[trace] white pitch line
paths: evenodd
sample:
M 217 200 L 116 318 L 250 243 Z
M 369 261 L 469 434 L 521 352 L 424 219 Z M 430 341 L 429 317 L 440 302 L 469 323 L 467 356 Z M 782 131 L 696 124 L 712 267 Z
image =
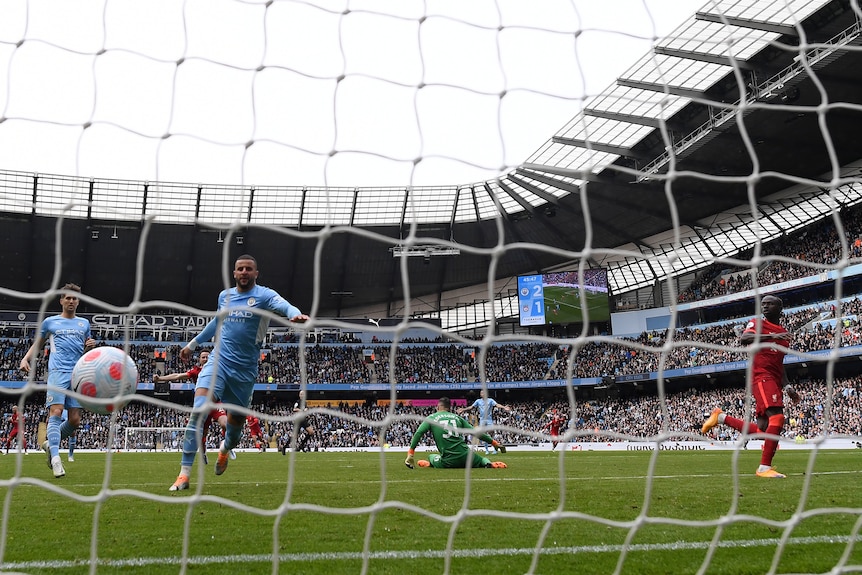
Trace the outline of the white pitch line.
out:
M 662 479 L 692 479 L 713 477 L 726 478 L 734 477 L 733 473 L 726 472 L 664 475 L 656 475 L 606 476 L 602 477 L 590 476 L 564 475 L 561 480 L 567 483 L 580 481 L 589 482 Z M 493 472 L 496 476 L 482 476 L 486 470 L 474 470 L 470 478 L 470 483 L 507 482 L 554 482 L 559 483 L 561 479 L 559 475 L 540 477 L 507 477 L 501 472 Z M 148 482 L 146 483 L 129 483 L 108 485 L 110 490 L 131 489 L 145 490 L 152 487 L 166 486 L 166 482 Z M 414 483 L 420 474 L 429 473 L 424 478 L 430 478 L 437 470 L 408 472 L 416 475 L 410 478 L 398 479 L 387 476 L 386 484 Z M 344 481 L 336 480 L 329 480 L 294 478 L 293 483 L 305 485 L 340 485 Z M 809 475 L 813 476 L 842 475 L 862 475 L 862 469 L 858 470 L 816 471 Z M 288 485 L 286 481 L 230 481 L 230 485 L 246 485 L 250 486 L 271 485 Z M 439 476 L 433 477 L 434 482 L 455 483 L 462 483 L 466 480 L 463 473 L 456 476 Z M 351 484 L 380 484 L 383 479 L 352 479 Z M 737 475 L 742 479 L 748 478 L 756 482 L 764 482 L 752 473 L 745 472 Z M 76 483 L 74 487 L 85 487 L 102 488 L 102 482 L 97 483 Z M 17 484 L 20 489 L 28 487 L 42 489 L 41 484 Z M 805 472 L 787 473 L 787 477 L 805 477 Z M 15 481 L 0 481 L 0 485 L 5 486 L 16 484 Z M 214 481 L 210 485 L 223 485 L 227 483 Z M 192 486 L 197 481 L 197 477 L 192 477 Z M 157 493 L 157 495 L 167 495 L 167 488 L 164 493 Z M 208 475 L 205 480 L 208 484 L 210 480 Z M 186 496 L 194 495 L 193 491 Z M 183 496 L 176 496 L 178 500 Z
M 285 554 L 278 555 L 278 562 L 285 563 L 357 560 L 367 558 L 373 560 L 400 560 L 454 558 L 484 558 L 504 556 L 530 556 L 538 552 L 536 548 L 489 549 L 453 550 L 449 552 L 438 550 L 410 551 L 376 551 L 365 554 L 360 552 L 309 553 Z M 538 551 L 539 555 L 568 555 L 641 551 L 698 550 L 711 548 L 712 543 L 707 541 L 680 541 L 671 543 L 619 545 L 574 546 L 543 548 Z M 244 554 L 223 556 L 190 556 L 184 562 L 190 565 L 272 563 L 274 556 L 266 554 Z M 100 559 L 96 560 L 97 566 L 119 568 L 158 565 L 180 565 L 184 560 L 180 557 L 150 557 L 118 560 Z M 77 560 L 73 561 L 37 561 L 0 563 L 1 570 L 51 569 L 66 569 L 90 566 L 90 561 Z M 862 537 L 851 538 L 845 535 L 789 538 L 785 545 L 841 544 L 862 542 Z M 722 540 L 714 546 L 718 548 L 738 548 L 771 547 L 781 543 L 780 539 Z

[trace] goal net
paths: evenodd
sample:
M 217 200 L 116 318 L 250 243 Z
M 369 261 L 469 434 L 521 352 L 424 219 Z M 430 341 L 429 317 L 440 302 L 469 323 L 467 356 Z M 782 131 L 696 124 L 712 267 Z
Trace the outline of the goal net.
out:
M 39 351 L 27 376 L 17 369 L 43 319 L 55 313 L 66 274 L 83 279 L 82 303 L 117 319 L 93 326 L 95 338 L 135 351 L 145 391 L 112 416 L 85 415 L 78 437 L 81 454 L 58 479 L 11 441 L 1 474 L 0 568 L 17 572 L 380 572 L 839 573 L 861 570 L 862 499 L 857 493 L 862 385 L 845 360 L 861 358 L 862 149 L 860 5 L 857 0 L 432 1 L 136 0 L 90 2 L 18 0 L 0 3 L 0 211 L 1 262 L 0 377 L 7 439 L 13 403 L 28 416 L 24 436 L 35 451 L 35 420 L 42 418 L 48 355 Z M 233 286 L 232 265 L 256 233 L 279 259 L 261 272 L 261 282 L 286 296 L 311 290 L 307 330 L 274 320 L 261 355 L 260 397 L 240 414 L 261 418 L 259 438 L 246 427 L 237 461 L 195 460 L 188 490 L 167 491 L 178 472 L 193 385 L 151 393 L 152 374 L 187 370 L 177 352 L 210 318 L 218 290 Z M 430 434 L 417 446 L 412 470 L 406 447 L 443 395 L 477 427 L 467 434 L 444 421 L 445 440 L 463 434 L 477 456 L 507 468 L 425 469 L 441 460 Z M 763 350 L 785 354 L 803 401 L 753 432 L 752 358 Z M 817 284 L 816 298 L 783 311 L 791 341 L 739 340 L 774 284 L 790 295 Z M 161 224 L 206 230 L 219 250 L 219 269 L 206 269 L 204 247 L 192 240 L 154 253 L 149 237 Z M 367 290 L 405 295 L 396 302 L 352 305 L 348 277 Z M 777 440 L 785 479 L 756 477 L 764 450 Z M 466 408 L 488 391 L 499 403 L 492 422 Z M 133 281 L 130 300 L 119 304 L 91 294 Z M 177 270 L 189 277 L 174 297 L 151 297 Z M 476 269 L 447 268 L 446 258 L 463 253 L 486 258 Z M 356 251 L 386 252 L 388 281 Z M 435 282 L 414 272 L 413 263 L 443 269 Z M 322 288 L 321 275 L 342 268 L 342 284 Z M 701 428 L 715 408 L 725 410 L 715 428 Z M 401 227 L 396 241 L 377 231 L 394 222 Z M 473 223 L 472 245 L 454 233 Z M 167 326 L 165 309 L 189 321 Z M 314 317 L 327 304 L 339 317 Z M 792 167 L 812 163 L 801 177 Z
M 127 427 L 124 431 L 124 439 L 123 448 L 127 451 L 181 451 L 183 436 L 185 428 L 167 427 Z

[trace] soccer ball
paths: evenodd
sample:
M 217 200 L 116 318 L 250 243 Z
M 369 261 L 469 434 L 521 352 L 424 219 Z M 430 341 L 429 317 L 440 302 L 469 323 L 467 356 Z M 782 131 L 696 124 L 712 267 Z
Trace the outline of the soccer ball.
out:
M 138 376 L 134 361 L 122 350 L 114 347 L 105 346 L 92 349 L 80 358 L 73 369 L 71 383 L 72 389 L 83 396 L 77 400 L 88 411 L 101 414 L 109 414 L 125 406 L 130 398 L 119 399 L 120 396 L 134 394 L 137 388 Z M 112 403 L 105 402 L 97 403 L 88 401 L 87 398 L 107 399 L 118 398 Z

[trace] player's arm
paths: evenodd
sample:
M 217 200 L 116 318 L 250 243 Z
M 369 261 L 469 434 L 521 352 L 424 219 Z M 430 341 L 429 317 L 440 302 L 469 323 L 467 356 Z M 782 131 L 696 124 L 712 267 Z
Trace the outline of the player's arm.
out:
M 165 382 L 180 382 L 187 381 L 189 377 L 187 372 L 182 372 L 180 373 L 175 373 L 163 375 L 154 374 L 153 379 L 154 383 Z
M 180 357 L 183 361 L 187 361 L 191 358 L 194 351 L 197 347 L 212 340 L 217 331 L 219 322 L 217 317 L 212 319 L 211 319 L 201 332 L 196 336 L 184 347 L 180 351 Z
M 788 378 L 785 371 L 782 374 L 782 380 L 781 384 L 784 391 L 786 393 L 793 403 L 798 403 L 801 399 L 801 397 L 797 391 L 791 386 Z
M 415 464 L 415 456 L 414 458 L 415 449 L 424 434 L 430 430 L 430 425 L 427 421 L 423 421 L 414 434 L 411 440 L 408 450 L 408 454 L 405 460 L 405 464 L 408 468 L 413 469 Z
M 85 353 L 96 347 L 97 344 L 96 340 L 92 337 L 90 329 L 87 329 L 86 338 L 84 344 L 84 351 Z
M 740 337 L 740 342 L 746 346 L 753 344 L 758 338 L 762 342 L 782 341 L 790 339 L 790 334 L 786 331 L 778 333 L 757 333 L 756 328 L 747 328 Z
M 44 339 L 41 335 L 37 335 L 33 343 L 21 360 L 19 367 L 24 373 L 29 373 L 31 368 L 31 362 L 33 358 L 41 349 L 44 343 Z

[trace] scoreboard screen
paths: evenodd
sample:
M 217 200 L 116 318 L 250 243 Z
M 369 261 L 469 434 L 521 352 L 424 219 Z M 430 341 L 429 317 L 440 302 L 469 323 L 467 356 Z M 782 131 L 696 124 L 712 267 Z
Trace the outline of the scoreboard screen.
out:
M 542 278 L 542 275 L 534 275 L 530 276 L 518 276 L 518 298 L 520 326 L 545 325 L 545 313 Z
M 610 306 L 607 269 L 590 269 L 584 271 L 582 281 L 578 271 L 557 272 L 522 276 L 518 277 L 518 295 L 519 321 L 521 326 L 554 325 L 589 322 L 602 322 L 610 320 Z

